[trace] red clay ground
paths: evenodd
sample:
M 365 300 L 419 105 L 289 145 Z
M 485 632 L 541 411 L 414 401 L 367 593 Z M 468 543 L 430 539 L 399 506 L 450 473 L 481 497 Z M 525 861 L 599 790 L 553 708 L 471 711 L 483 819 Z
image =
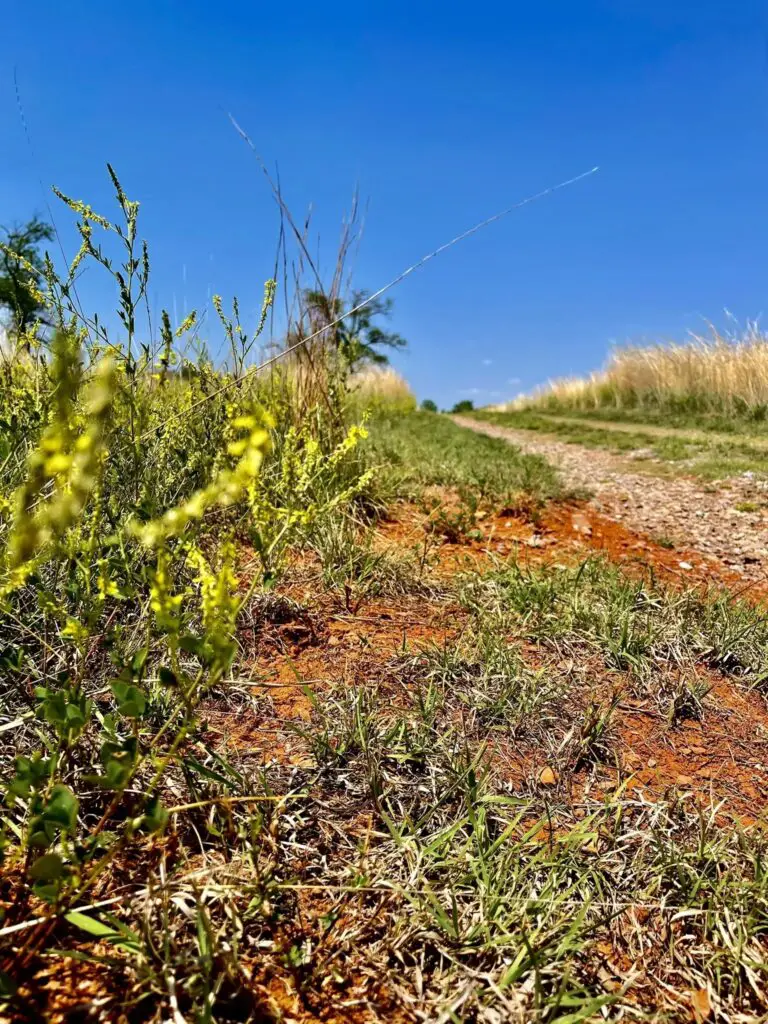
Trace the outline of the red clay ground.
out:
M 621 694 L 609 739 L 609 753 L 600 763 L 565 772 L 538 743 L 493 734 L 494 770 L 514 793 L 548 795 L 553 802 L 579 803 L 589 797 L 624 794 L 653 801 L 673 792 L 749 824 L 768 806 L 768 709 L 762 696 L 715 672 L 700 671 L 712 686 L 702 719 L 671 728 L 651 696 L 637 695 L 622 672 L 607 670 L 599 657 L 586 653 L 576 663 L 527 642 L 521 647 L 526 662 L 569 681 L 567 699 L 571 712 L 593 700 L 608 700 L 618 690 Z M 350 612 L 343 596 L 330 594 L 319 587 L 316 567 L 304 564 L 279 591 L 296 603 L 244 628 L 240 640 L 246 657 L 242 672 L 260 698 L 257 711 L 236 712 L 213 699 L 205 712 L 213 745 L 268 764 L 303 765 L 309 762 L 307 745 L 299 730 L 313 712 L 309 692 L 320 693 L 338 684 L 377 687 L 394 706 L 404 697 L 404 682 L 393 659 L 405 650 L 414 653 L 428 644 L 454 644 L 468 623 L 468 614 L 450 598 L 438 594 L 364 600 Z M 552 504 L 533 520 L 516 514 L 487 515 L 479 520 L 483 537 L 455 543 L 436 542 L 430 553 L 436 580 L 453 578 L 460 569 L 482 569 L 511 557 L 540 564 L 577 562 L 596 550 L 638 572 L 652 568 L 659 578 L 677 585 L 718 583 L 762 603 L 766 589 L 752 586 L 717 562 L 703 559 L 694 551 L 672 551 L 581 504 Z M 98 967 L 71 963 L 53 966 L 37 976 L 35 1003 L 51 1022 L 72 1020 L 104 990 Z M 261 977 L 255 964 L 254 982 L 274 1011 L 296 1021 L 361 1022 L 369 1019 L 362 1006 L 355 1008 L 355 985 L 347 994 L 349 1006 L 300 1004 L 292 986 L 277 974 Z M 426 513 L 414 505 L 400 504 L 378 530 L 380 545 L 400 551 L 424 548 Z M 307 896 L 301 912 L 308 920 L 327 911 L 327 900 Z M 414 1019 L 391 1004 L 390 1020 Z M 360 981 L 360 994 L 371 997 L 371 978 Z M 349 822 L 350 830 L 364 835 L 366 822 Z M 379 1009 L 389 1004 L 387 992 L 376 996 Z
M 540 744 L 498 739 L 495 751 L 506 765 L 509 784 L 520 791 L 551 788 L 554 799 L 563 788 L 610 794 L 619 784 L 653 801 L 674 788 L 704 804 L 714 803 L 750 822 L 768 803 L 768 708 L 763 697 L 716 671 L 698 670 L 711 687 L 702 721 L 685 721 L 672 729 L 652 697 L 637 697 L 623 673 L 609 670 L 595 657 L 579 666 L 568 665 L 540 649 L 525 644 L 526 661 L 555 675 L 570 675 L 569 700 L 585 704 L 594 699 L 608 700 L 617 689 L 622 693 L 612 728 L 610 759 L 589 771 L 543 786 L 540 779 L 548 763 Z M 290 596 L 315 610 L 315 632 L 292 634 L 290 623 L 260 635 L 251 667 L 269 698 L 263 716 L 230 723 L 214 715 L 212 723 L 238 749 L 261 750 L 266 758 L 299 765 L 306 760 L 306 747 L 300 736 L 287 732 L 284 726 L 308 720 L 312 704 L 304 689 L 321 690 L 343 681 L 352 686 L 376 686 L 396 702 L 404 684 L 386 666 L 399 651 L 416 652 L 429 643 L 455 644 L 467 624 L 468 614 L 449 600 L 409 596 L 364 601 L 357 613 L 346 612 L 340 599 L 319 594 L 311 574 L 286 588 Z M 638 572 L 651 568 L 659 579 L 674 585 L 723 585 L 762 604 L 766 588 L 748 584 L 719 563 L 704 560 L 692 551 L 669 550 L 576 502 L 549 506 L 533 523 L 514 514 L 482 517 L 482 539 L 437 544 L 431 555 L 437 579 L 454 577 L 457 571 L 490 567 L 513 555 L 520 561 L 542 564 L 579 562 L 596 550 Z M 379 530 L 382 545 L 400 551 L 420 548 L 424 541 L 426 513 L 411 504 L 401 504 Z

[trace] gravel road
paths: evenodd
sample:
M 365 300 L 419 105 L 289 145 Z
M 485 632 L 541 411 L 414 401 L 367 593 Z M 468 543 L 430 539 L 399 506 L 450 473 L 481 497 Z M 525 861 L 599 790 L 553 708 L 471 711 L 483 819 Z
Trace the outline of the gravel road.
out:
M 658 541 L 663 538 L 699 552 L 703 558 L 716 559 L 748 580 L 768 580 L 768 482 L 749 474 L 711 484 L 691 477 L 665 476 L 633 469 L 631 458 L 618 457 L 611 453 L 564 442 L 528 431 L 505 428 L 466 417 L 453 416 L 454 422 L 471 430 L 504 439 L 526 451 L 542 455 L 559 468 L 566 487 L 587 489 L 592 496 L 591 504 L 603 514 Z M 757 511 L 739 510 L 745 502 L 759 506 Z

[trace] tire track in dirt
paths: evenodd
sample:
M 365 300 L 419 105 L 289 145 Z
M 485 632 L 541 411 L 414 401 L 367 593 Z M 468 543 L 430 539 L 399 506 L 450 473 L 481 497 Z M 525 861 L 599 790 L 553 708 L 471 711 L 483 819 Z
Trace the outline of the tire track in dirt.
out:
M 587 489 L 591 495 L 590 504 L 603 515 L 619 522 L 638 533 L 698 552 L 703 560 L 720 563 L 747 581 L 765 584 L 768 580 L 768 516 L 766 484 L 748 476 L 722 481 L 715 487 L 692 477 L 662 477 L 631 470 L 623 460 L 610 453 L 511 428 L 502 427 L 467 417 L 453 416 L 453 421 L 464 428 L 505 440 L 527 452 L 545 457 L 559 469 L 566 489 Z M 742 511 L 738 506 L 748 502 L 762 506 L 753 511 Z

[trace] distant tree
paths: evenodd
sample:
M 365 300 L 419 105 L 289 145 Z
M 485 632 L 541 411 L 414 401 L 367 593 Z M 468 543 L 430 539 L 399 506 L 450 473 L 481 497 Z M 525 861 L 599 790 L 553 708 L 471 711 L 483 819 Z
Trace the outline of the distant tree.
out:
M 436 404 L 433 400 L 429 399 L 424 399 L 421 403 L 421 410 L 428 412 L 437 412 L 438 408 Z
M 374 318 L 392 316 L 393 300 L 377 298 L 361 309 L 351 313 L 342 321 L 329 329 L 330 342 L 353 371 L 367 364 L 387 364 L 389 360 L 388 354 L 381 349 L 404 349 L 408 342 L 396 333 L 388 332 L 373 323 Z M 339 297 L 330 297 L 321 291 L 307 290 L 303 296 L 305 309 L 309 322 L 309 333 L 314 333 L 337 320 L 345 312 L 345 301 Z M 367 293 L 362 291 L 352 293 L 348 309 L 353 310 L 365 300 Z
M 474 407 L 472 401 L 464 399 L 455 404 L 451 411 L 453 413 L 462 413 L 472 411 Z
M 21 334 L 34 323 L 35 319 L 41 319 L 43 308 L 37 294 L 43 274 L 43 262 L 38 250 L 40 244 L 53 238 L 52 226 L 35 216 L 25 225 L 2 229 L 4 235 L 3 244 L 0 248 L 0 307 L 5 307 L 11 315 L 10 331 L 17 335 Z

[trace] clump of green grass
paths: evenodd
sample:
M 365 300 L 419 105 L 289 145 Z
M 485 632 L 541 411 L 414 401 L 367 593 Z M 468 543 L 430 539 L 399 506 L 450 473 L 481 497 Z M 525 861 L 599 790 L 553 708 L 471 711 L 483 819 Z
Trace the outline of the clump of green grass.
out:
M 686 720 L 699 720 L 703 718 L 705 701 L 712 688 L 711 682 L 685 672 L 678 672 L 662 684 L 659 691 L 660 703 L 669 724 L 673 727 Z
M 651 535 L 651 538 L 658 546 L 667 550 L 673 550 L 678 546 L 676 540 L 668 534 L 664 533 L 658 534 Z
M 670 664 L 684 667 L 698 660 L 760 686 L 768 666 L 765 655 L 768 642 L 768 621 L 762 609 L 721 590 L 694 589 L 678 591 L 662 586 L 650 576 L 633 578 L 605 559 L 591 558 L 577 567 L 513 565 L 480 578 L 468 578 L 463 593 L 464 603 L 474 611 L 515 615 L 525 636 L 550 644 L 582 643 L 601 653 L 607 665 L 644 676 L 657 664 Z
M 760 505 L 753 501 L 743 501 L 735 504 L 734 508 L 739 512 L 748 513 L 755 513 L 760 511 Z
M 398 700 L 374 686 L 344 687 L 313 696 L 312 720 L 298 729 L 316 763 L 290 776 L 270 773 L 270 792 L 284 801 L 280 810 L 266 811 L 255 847 L 262 849 L 260 880 L 228 882 L 229 868 L 216 873 L 222 905 L 212 909 L 212 948 L 222 957 L 231 945 L 249 962 L 243 932 L 245 922 L 271 975 L 287 972 L 303 1003 L 316 1007 L 351 990 L 381 1017 L 413 1001 L 432 1019 L 456 1010 L 460 994 L 462 1016 L 490 1022 L 511 1013 L 532 1021 L 591 1020 L 596 1013 L 666 1012 L 672 1019 L 689 1015 L 691 994 L 706 988 L 729 1015 L 760 1013 L 766 971 L 762 949 L 768 929 L 768 883 L 761 867 L 766 852 L 763 830 L 715 820 L 715 815 L 678 801 L 649 803 L 619 791 L 609 798 L 570 804 L 509 790 L 500 761 L 476 730 L 478 719 L 455 714 L 458 705 L 475 703 L 462 684 L 472 660 L 442 662 L 433 651 L 410 666 L 423 674 L 423 687 Z M 171 878 L 165 926 L 175 937 L 167 970 L 183 978 L 198 951 L 193 929 L 178 909 L 185 880 Z M 568 741 L 570 757 L 590 761 L 604 757 L 611 707 L 597 703 Z M 296 912 L 302 893 L 322 879 L 314 916 Z M 284 920 L 292 921 L 289 943 L 274 948 Z M 233 979 L 243 985 L 244 968 L 234 964 Z M 637 965 L 629 974 L 619 966 L 625 957 Z
M 441 588 L 433 578 L 427 550 L 410 549 L 405 551 L 382 547 L 370 526 L 349 515 L 326 518 L 313 532 L 310 548 L 320 557 L 323 585 L 331 591 L 341 594 L 347 611 L 356 612 L 364 601 L 371 598 L 417 595 L 426 596 L 439 593 Z
M 433 686 L 462 705 L 470 716 L 476 716 L 481 730 L 500 728 L 514 736 L 533 731 L 539 733 L 551 724 L 554 708 L 564 691 L 563 681 L 553 677 L 547 669 L 533 670 L 523 661 L 516 641 L 508 637 L 508 625 L 504 620 L 489 616 L 470 627 L 460 639 L 449 644 L 431 644 L 401 663 L 405 675 L 419 685 Z

